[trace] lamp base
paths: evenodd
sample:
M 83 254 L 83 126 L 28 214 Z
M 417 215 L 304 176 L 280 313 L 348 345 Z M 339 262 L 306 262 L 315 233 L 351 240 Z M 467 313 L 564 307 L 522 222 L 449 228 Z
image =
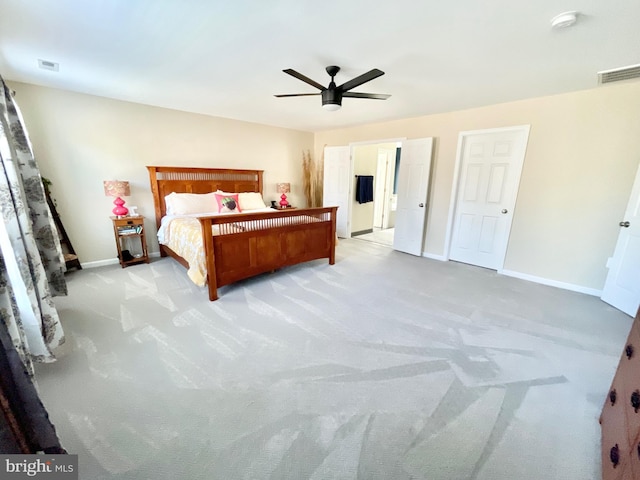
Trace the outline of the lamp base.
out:
M 112 211 L 113 214 L 118 217 L 125 216 L 128 214 L 128 210 L 125 206 L 124 208 L 125 201 L 123 200 L 119 197 L 117 197 L 113 202 L 116 206 Z
M 279 204 L 281 208 L 285 208 L 289 206 L 289 202 L 287 200 L 286 194 L 283 193 L 281 196 L 281 200 L 280 200 Z

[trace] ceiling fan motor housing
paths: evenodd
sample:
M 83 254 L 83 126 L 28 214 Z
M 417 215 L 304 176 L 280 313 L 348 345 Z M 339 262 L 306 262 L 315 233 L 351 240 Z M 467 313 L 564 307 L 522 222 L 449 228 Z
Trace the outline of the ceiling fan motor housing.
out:
M 342 91 L 339 89 L 327 89 L 321 92 L 322 98 L 322 105 L 332 104 L 341 105 L 342 97 Z

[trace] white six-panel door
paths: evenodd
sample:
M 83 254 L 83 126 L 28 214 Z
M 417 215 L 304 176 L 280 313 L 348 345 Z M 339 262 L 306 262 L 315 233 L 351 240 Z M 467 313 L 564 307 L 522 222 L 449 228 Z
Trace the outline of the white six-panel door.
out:
M 459 176 L 449 255 L 450 259 L 483 267 L 500 270 L 503 266 L 512 219 L 529 132 L 529 126 L 523 126 L 490 131 L 464 132 L 460 133 L 459 150 Z
M 632 316 L 636 315 L 640 301 L 640 167 L 637 173 L 628 205 L 624 217 L 620 219 L 611 219 L 619 222 L 620 231 L 614 253 L 609 265 L 609 271 L 601 298 L 607 303 Z
M 323 206 L 338 206 L 336 221 L 336 232 L 338 237 L 347 238 L 351 237 L 350 218 L 351 194 L 351 148 L 348 146 L 341 146 L 331 147 L 327 146 L 324 150 L 324 170 L 323 193 Z

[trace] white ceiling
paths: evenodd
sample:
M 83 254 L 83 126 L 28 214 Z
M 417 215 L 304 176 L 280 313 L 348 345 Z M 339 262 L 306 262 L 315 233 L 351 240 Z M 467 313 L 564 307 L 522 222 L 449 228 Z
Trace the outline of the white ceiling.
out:
M 308 131 L 317 131 L 441 112 L 597 87 L 597 71 L 640 63 L 640 1 L 636 0 L 368 0 L 90 0 L 0 0 L 0 75 L 7 79 L 140 103 Z M 338 112 L 323 111 L 320 97 L 274 98 L 275 93 L 314 93 L 318 90 L 282 72 L 290 67 L 324 85 L 329 84 L 326 65 L 341 65 L 337 85 L 376 67 L 387 73 L 353 91 L 392 94 L 387 101 L 346 98 Z M 573 9 L 580 12 L 577 24 L 567 30 L 551 30 L 550 21 L 557 14 Z M 59 72 L 38 69 L 38 58 L 59 63 Z

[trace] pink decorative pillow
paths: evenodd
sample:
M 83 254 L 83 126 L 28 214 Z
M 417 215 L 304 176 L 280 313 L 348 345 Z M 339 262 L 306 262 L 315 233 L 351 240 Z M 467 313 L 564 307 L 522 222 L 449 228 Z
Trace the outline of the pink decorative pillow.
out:
M 240 213 L 241 211 L 238 197 L 238 193 L 228 194 L 222 194 L 216 193 L 215 195 L 218 207 L 218 213 Z

